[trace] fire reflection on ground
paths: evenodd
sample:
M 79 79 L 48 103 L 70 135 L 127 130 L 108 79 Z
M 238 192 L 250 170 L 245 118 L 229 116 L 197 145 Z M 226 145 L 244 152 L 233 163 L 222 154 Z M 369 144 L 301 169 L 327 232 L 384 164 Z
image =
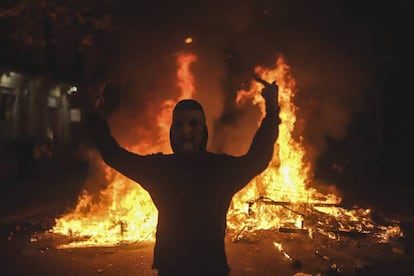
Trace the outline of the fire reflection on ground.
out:
M 231 275 L 294 275 L 299 272 L 311 275 L 380 275 L 384 273 L 388 275 L 396 275 L 400 272 L 409 272 L 411 268 L 408 264 L 414 260 L 414 256 L 409 252 L 409 246 L 404 239 L 398 238 L 392 239 L 385 243 L 378 243 L 378 239 L 371 235 L 352 233 L 337 233 L 335 240 L 318 232 L 314 233 L 312 238 L 305 232 L 285 232 L 274 230 L 257 230 L 244 239 L 234 241 L 229 235 L 226 239 L 226 249 L 232 271 Z M 52 260 L 61 263 L 62 267 L 67 267 L 71 256 L 76 265 L 66 271 L 75 271 L 78 266 L 85 262 L 89 263 L 86 267 L 94 272 L 117 273 L 129 267 L 128 271 L 136 271 L 143 275 L 156 275 L 150 268 L 152 257 L 153 242 L 138 242 L 109 247 L 103 247 L 99 246 L 86 248 L 57 249 L 61 245 L 70 242 L 69 237 L 47 232 L 45 233 L 36 233 L 31 236 L 31 243 L 28 238 L 24 256 L 43 262 Z

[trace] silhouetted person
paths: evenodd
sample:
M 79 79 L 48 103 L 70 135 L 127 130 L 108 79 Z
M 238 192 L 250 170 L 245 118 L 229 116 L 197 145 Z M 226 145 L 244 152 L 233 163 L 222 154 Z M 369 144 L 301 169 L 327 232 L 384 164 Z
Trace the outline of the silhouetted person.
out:
M 208 135 L 205 115 L 202 107 L 197 101 L 188 99 L 178 102 L 173 111 L 173 117 L 170 133 L 170 138 L 173 154 L 140 155 L 123 149 L 111 135 L 108 125 L 96 112 L 88 116 L 88 127 L 98 150 L 107 164 L 129 178 L 139 183 L 149 192 L 158 211 L 158 221 L 154 251 L 153 266 L 161 276 L 170 275 L 228 275 L 230 269 L 227 262 L 224 243 L 226 224 L 226 215 L 233 195 L 267 167 L 272 157 L 274 144 L 278 135 L 279 109 L 277 102 L 278 87 L 274 84 L 269 84 L 261 91 L 266 103 L 266 115 L 255 135 L 247 153 L 239 157 L 213 153 L 206 151 Z

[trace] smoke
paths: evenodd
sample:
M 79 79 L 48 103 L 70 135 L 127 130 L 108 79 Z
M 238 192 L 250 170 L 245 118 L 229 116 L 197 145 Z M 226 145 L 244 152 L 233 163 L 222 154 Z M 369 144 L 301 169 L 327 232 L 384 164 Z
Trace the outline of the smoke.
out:
M 299 135 L 303 136 L 309 159 L 315 159 L 327 149 L 327 140 L 341 141 L 347 137 L 349 128 L 356 114 L 363 110 L 370 87 L 373 81 L 374 69 L 360 56 L 351 51 L 347 52 L 342 49 L 338 49 L 328 42 L 324 41 L 317 41 L 312 44 L 307 42 L 306 50 L 294 49 L 295 56 L 291 56 L 291 64 L 293 73 L 298 85 L 298 91 L 294 101 L 298 107 L 296 128 Z M 304 40 L 303 36 L 298 39 Z
M 192 67 L 196 82 L 196 98 L 205 106 L 210 134 L 209 149 L 241 155 L 246 150 L 257 127 L 258 110 L 248 106 L 239 107 L 235 105 L 236 92 L 248 84 L 255 65 L 273 66 L 278 54 L 283 54 L 292 70 L 292 76 L 297 80 L 298 90 L 295 102 L 298 107 L 297 136 L 303 136 L 310 160 L 317 158 L 327 147 L 326 139 L 344 139 L 354 114 L 360 110 L 368 86 L 372 79 L 372 69 L 363 55 L 368 43 L 358 39 L 365 34 L 354 26 L 346 26 L 340 12 L 340 6 L 326 2 L 324 7 L 315 7 L 294 1 L 288 4 L 277 1 L 242 1 L 234 5 L 230 0 L 218 3 L 186 3 L 176 8 L 176 16 L 164 11 L 141 24 L 132 24 L 121 36 L 121 63 L 120 82 L 123 89 L 119 109 L 110 119 L 112 130 L 122 145 L 130 145 L 139 142 L 142 131 L 153 132 L 156 115 L 163 101 L 176 98 L 179 92 L 176 83 L 176 56 L 178 52 L 191 52 L 197 56 L 197 61 Z M 188 45 L 183 42 L 186 37 L 193 37 L 193 43 Z

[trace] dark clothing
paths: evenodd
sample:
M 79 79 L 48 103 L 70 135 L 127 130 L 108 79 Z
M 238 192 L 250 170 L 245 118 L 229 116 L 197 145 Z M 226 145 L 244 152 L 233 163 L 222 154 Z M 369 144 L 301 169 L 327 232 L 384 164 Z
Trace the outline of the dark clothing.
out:
M 129 178 L 141 184 L 150 194 L 158 210 L 158 221 L 153 266 L 163 275 L 170 275 L 172 271 L 178 272 L 174 275 L 226 275 L 230 270 L 227 261 L 224 243 L 227 211 L 233 195 L 250 181 L 254 177 L 265 169 L 272 157 L 274 144 L 278 133 L 278 125 L 279 119 L 276 114 L 268 114 L 262 123 L 255 136 L 247 154 L 237 157 L 224 154 L 217 154 L 204 151 L 193 156 L 187 157 L 171 154 L 138 155 L 121 148 L 111 135 L 106 122 L 96 116 L 90 116 L 89 125 L 97 147 L 106 163 Z

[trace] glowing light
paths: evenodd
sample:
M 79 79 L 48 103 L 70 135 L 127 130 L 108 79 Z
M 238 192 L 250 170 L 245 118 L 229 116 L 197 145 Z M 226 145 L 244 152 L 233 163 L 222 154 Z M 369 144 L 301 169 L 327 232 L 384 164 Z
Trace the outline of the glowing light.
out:
M 282 244 L 280 243 L 275 242 L 273 243 L 275 247 L 280 251 L 278 252 L 281 252 L 283 256 L 289 260 L 292 260 L 292 258 L 283 248 Z
M 111 246 L 122 243 L 150 240 L 154 240 L 158 213 L 148 193 L 141 186 L 122 175 L 101 162 L 106 171 L 105 178 L 109 183 L 107 187 L 96 195 L 84 191 L 79 195 L 76 208 L 70 213 L 65 215 L 57 220 L 51 232 L 62 234 L 71 238 L 72 242 L 58 247 L 61 248 L 98 246 Z M 158 137 L 169 137 L 169 127 L 171 123 L 171 110 L 180 99 L 194 97 L 195 91 L 193 82 L 194 78 L 190 70 L 190 65 L 197 60 L 194 54 L 180 53 L 177 56 L 177 84 L 181 91 L 176 100 L 171 99 L 165 100 L 157 118 Z M 149 145 L 145 137 L 141 137 L 142 143 L 127 149 L 143 154 L 150 154 L 156 152 L 170 153 L 169 139 L 159 139 Z
M 322 194 L 310 185 L 312 181 L 312 164 L 306 161 L 306 153 L 301 140 L 293 137 L 301 137 L 301 133 L 295 133 L 296 114 L 297 108 L 292 101 L 297 92 L 296 83 L 284 59 L 280 56 L 272 68 L 257 66 L 254 71 L 263 79 L 270 83 L 275 80 L 279 87 L 279 99 L 281 124 L 279 126 L 279 136 L 274 147 L 274 155 L 267 169 L 260 175 L 256 177 L 243 189 L 234 196 L 227 214 L 227 227 L 229 235 L 234 239 L 260 229 L 280 229 L 281 227 L 307 231 L 310 238 L 314 237 L 317 232 L 336 240 L 338 232 L 347 232 L 374 233 L 381 242 L 388 242 L 390 237 L 398 237 L 403 235 L 398 225 L 383 227 L 376 226 L 371 218 L 369 209 L 346 210 L 337 205 L 342 201 L 339 196 L 332 194 Z M 71 237 L 74 242 L 61 247 L 73 247 L 97 245 L 101 246 L 154 239 L 157 220 L 157 211 L 149 195 L 143 188 L 102 163 L 105 169 L 108 186 L 97 194 L 90 194 L 83 190 L 74 211 L 56 220 L 56 224 L 52 231 Z M 150 154 L 156 152 L 168 153 L 171 151 L 168 138 L 172 109 L 179 100 L 194 97 L 196 91 L 191 66 L 197 59 L 194 54 L 180 53 L 177 57 L 177 85 L 180 89 L 180 93 L 176 99 L 166 99 L 156 112 L 157 124 L 157 137 L 140 137 L 142 142 L 128 149 L 141 154 Z M 262 84 L 252 81 L 249 90 L 238 91 L 236 103 L 257 105 L 263 117 L 265 113 L 264 101 L 261 95 Z M 274 242 L 275 247 L 287 258 L 292 259 L 283 249 L 281 244 Z
M 178 81 L 178 85 L 180 88 L 182 93 L 181 94 L 179 98 L 179 100 L 186 98 L 191 98 L 193 95 L 195 91 L 194 82 L 194 77 L 190 69 L 191 64 L 195 62 L 196 60 L 196 56 L 192 54 L 179 54 L 177 61 L 178 66 L 177 75 Z
M 187 44 L 191 44 L 193 41 L 194 40 L 190 37 L 188 37 L 185 39 L 185 43 Z
M 76 86 L 74 86 L 70 87 L 67 91 L 67 92 L 69 95 L 74 93 L 78 91 L 76 90 L 78 90 Z
M 9 72 L 1 74 L 0 79 L 0 85 L 6 87 L 14 88 L 19 86 L 22 82 L 24 78 L 25 77 L 21 74 L 16 72 Z

